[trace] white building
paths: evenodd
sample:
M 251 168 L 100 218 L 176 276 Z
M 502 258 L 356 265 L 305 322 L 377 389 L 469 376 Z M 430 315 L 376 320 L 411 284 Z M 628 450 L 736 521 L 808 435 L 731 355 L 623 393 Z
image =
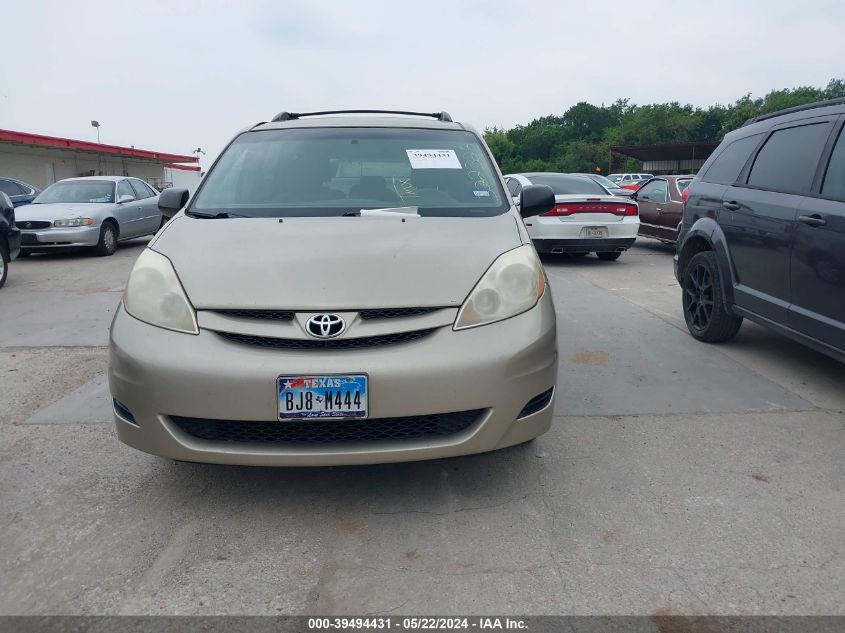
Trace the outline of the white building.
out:
M 193 192 L 200 180 L 200 170 L 197 157 L 192 155 L 180 155 L 21 132 L 0 129 L 0 177 L 12 177 L 42 189 L 56 181 L 71 177 L 105 175 L 122 175 L 139 177 L 160 189 L 170 186 L 186 187 Z

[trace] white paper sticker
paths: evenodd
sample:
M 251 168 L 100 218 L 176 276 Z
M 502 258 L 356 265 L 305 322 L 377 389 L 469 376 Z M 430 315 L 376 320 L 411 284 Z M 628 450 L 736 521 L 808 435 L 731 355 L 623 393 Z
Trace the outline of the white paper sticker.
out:
M 413 169 L 463 169 L 454 150 L 450 149 L 408 149 L 406 152 Z

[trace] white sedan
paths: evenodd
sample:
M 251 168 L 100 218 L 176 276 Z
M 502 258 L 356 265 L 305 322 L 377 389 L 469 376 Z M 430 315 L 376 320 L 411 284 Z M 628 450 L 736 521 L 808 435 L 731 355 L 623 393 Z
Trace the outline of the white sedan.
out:
M 518 206 L 522 188 L 529 185 L 549 185 L 555 194 L 556 205 L 552 210 L 541 215 L 524 219 L 525 225 L 537 251 L 543 253 L 583 255 L 593 252 L 602 260 L 615 260 L 636 241 L 640 223 L 637 203 L 631 199 L 613 196 L 599 184 L 584 176 L 544 172 L 533 173 L 511 174 L 505 176 L 510 195 Z

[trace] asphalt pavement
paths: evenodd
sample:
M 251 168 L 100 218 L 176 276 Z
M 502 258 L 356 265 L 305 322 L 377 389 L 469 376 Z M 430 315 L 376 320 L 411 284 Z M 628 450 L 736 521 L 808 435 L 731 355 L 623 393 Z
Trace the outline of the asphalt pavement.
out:
M 747 322 L 733 343 L 715 346 L 698 343 L 686 333 L 669 248 L 644 239 L 616 262 L 558 257 L 544 259 L 558 314 L 560 365 L 556 416 L 552 430 L 535 442 L 490 454 L 421 463 L 340 468 L 272 469 L 178 463 L 136 452 L 115 440 L 104 377 L 108 328 L 130 268 L 146 241 L 125 244 L 109 259 L 80 254 L 35 256 L 12 263 L 0 304 L 0 614 L 845 614 L 845 494 L 845 397 L 843 365 Z

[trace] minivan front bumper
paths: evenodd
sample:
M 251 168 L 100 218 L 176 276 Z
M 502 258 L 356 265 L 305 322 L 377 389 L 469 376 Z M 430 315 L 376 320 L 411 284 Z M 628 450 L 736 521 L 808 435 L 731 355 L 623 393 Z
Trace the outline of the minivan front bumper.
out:
M 151 326 L 133 318 L 120 305 L 111 329 L 109 381 L 112 396 L 116 402 L 114 419 L 120 440 L 144 452 L 186 461 L 273 466 L 313 466 L 413 461 L 485 452 L 527 441 L 549 430 L 553 413 L 557 362 L 555 314 L 548 290 L 534 309 L 505 321 L 460 331 L 444 326 L 423 339 L 399 344 L 349 350 L 285 350 L 262 348 L 228 340 L 205 328 L 197 335 L 178 333 Z M 369 381 L 369 420 L 373 423 L 386 419 L 478 412 L 472 423 L 455 433 L 418 439 L 384 439 L 350 443 L 307 443 L 261 442 L 212 439 L 190 432 L 191 425 L 213 424 L 244 425 L 244 429 L 288 424 L 278 421 L 276 380 L 279 375 L 348 374 L 365 373 Z M 525 407 L 540 394 L 547 394 L 540 407 Z M 367 426 L 368 418 L 346 423 Z

